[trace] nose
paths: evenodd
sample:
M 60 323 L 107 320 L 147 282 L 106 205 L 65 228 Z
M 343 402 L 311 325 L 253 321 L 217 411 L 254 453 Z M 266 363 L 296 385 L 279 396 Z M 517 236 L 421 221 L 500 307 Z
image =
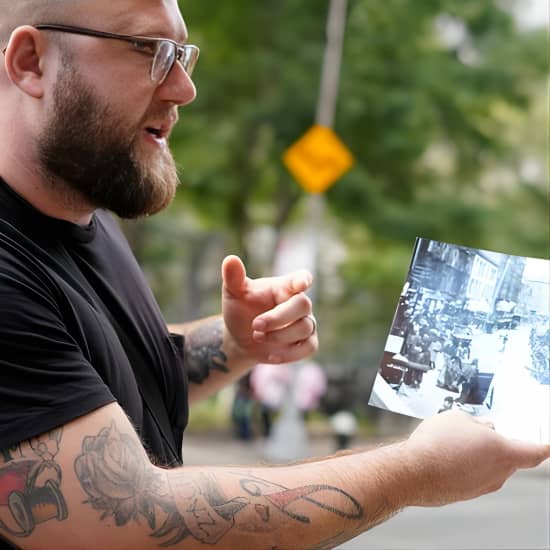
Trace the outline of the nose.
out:
M 189 104 L 195 100 L 197 94 L 195 85 L 190 77 L 179 62 L 175 62 L 172 68 L 163 83 L 158 87 L 157 92 L 158 97 L 164 101 L 174 103 L 175 105 L 182 106 Z

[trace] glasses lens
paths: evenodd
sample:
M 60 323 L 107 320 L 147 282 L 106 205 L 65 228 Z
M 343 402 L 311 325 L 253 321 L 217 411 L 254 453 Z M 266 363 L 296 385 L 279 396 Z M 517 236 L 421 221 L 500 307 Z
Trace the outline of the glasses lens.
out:
M 183 45 L 183 50 L 180 61 L 181 64 L 188 75 L 191 76 L 194 70 L 197 61 L 199 56 L 199 48 L 193 45 Z
M 151 74 L 151 78 L 156 84 L 160 84 L 164 81 L 172 67 L 176 59 L 176 46 L 172 43 L 168 41 L 159 41 L 158 44 L 156 53 L 153 59 Z

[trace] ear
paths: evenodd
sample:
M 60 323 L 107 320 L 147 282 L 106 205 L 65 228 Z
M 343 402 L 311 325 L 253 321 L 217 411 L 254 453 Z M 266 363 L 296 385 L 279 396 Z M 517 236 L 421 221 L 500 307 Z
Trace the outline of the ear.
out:
M 40 31 L 31 26 L 23 26 L 18 28 L 13 32 L 8 45 L 5 51 L 5 66 L 6 72 L 12 83 L 21 89 L 22 91 L 30 96 L 38 99 L 42 97 L 44 93 L 44 85 L 42 68 L 43 56 L 45 49 L 44 41 Z

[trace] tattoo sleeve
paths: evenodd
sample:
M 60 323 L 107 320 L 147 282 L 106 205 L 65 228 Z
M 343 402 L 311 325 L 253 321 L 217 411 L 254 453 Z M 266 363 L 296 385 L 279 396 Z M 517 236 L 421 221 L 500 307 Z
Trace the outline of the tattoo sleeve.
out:
M 76 508 L 88 509 L 87 517 L 110 528 L 134 527 L 140 529 L 154 547 L 171 547 L 185 540 L 226 547 L 230 536 L 244 547 L 254 547 L 256 540 L 285 540 L 290 533 L 308 533 L 308 538 L 317 538 L 317 549 L 325 548 L 358 532 L 366 522 L 366 513 L 358 500 L 339 486 L 315 481 L 317 476 L 309 476 L 310 482 L 275 481 L 267 478 L 267 469 L 252 472 L 230 468 L 204 470 L 191 467 L 165 470 L 152 466 L 136 434 L 120 430 L 113 421 L 94 435 L 84 436 L 72 468 L 80 486 L 76 492 L 71 488 L 71 495 L 82 495 L 71 501 L 73 517 L 79 517 Z M 0 453 L 0 538 L 19 539 L 35 534 L 44 522 L 63 522 L 69 518 L 69 509 L 63 489 L 62 469 L 57 457 L 64 432 L 60 429 Z M 328 531 L 326 522 L 332 518 L 335 532 Z M 88 529 L 96 529 L 92 522 Z
M 220 318 L 203 325 L 198 326 L 185 336 L 185 351 L 184 364 L 190 380 L 196 383 L 202 383 L 210 374 L 213 369 L 224 373 L 228 373 L 227 362 L 227 357 L 221 350 L 223 342 L 223 322 Z
M 364 511 L 360 503 L 347 492 L 335 486 L 324 484 L 313 484 L 291 487 L 250 474 L 229 470 L 225 470 L 225 478 L 230 477 L 237 493 L 228 497 L 215 473 L 198 473 L 181 469 L 165 472 L 151 468 L 143 458 L 135 438 L 121 434 L 113 424 L 94 437 L 86 437 L 82 446 L 82 451 L 75 461 L 75 472 L 88 498 L 85 502 L 101 513 L 101 520 L 111 520 L 120 527 L 132 522 L 146 521 L 151 536 L 162 547 L 172 546 L 190 537 L 206 545 L 215 545 L 231 532 L 236 531 L 243 535 L 264 534 L 289 527 L 293 524 L 306 526 L 312 524 L 315 510 L 351 521 L 363 520 Z

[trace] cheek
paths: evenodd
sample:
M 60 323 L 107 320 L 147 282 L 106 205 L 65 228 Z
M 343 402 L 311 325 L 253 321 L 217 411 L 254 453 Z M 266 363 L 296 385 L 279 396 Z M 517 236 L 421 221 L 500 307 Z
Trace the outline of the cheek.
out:
M 99 104 L 105 107 L 107 118 L 114 122 L 113 127 L 121 126 L 128 129 L 137 128 L 145 117 L 151 105 L 153 92 L 148 72 L 143 79 L 136 79 L 136 72 L 128 69 L 124 64 L 125 72 L 110 71 L 106 79 L 95 81 L 93 87 L 93 92 Z

